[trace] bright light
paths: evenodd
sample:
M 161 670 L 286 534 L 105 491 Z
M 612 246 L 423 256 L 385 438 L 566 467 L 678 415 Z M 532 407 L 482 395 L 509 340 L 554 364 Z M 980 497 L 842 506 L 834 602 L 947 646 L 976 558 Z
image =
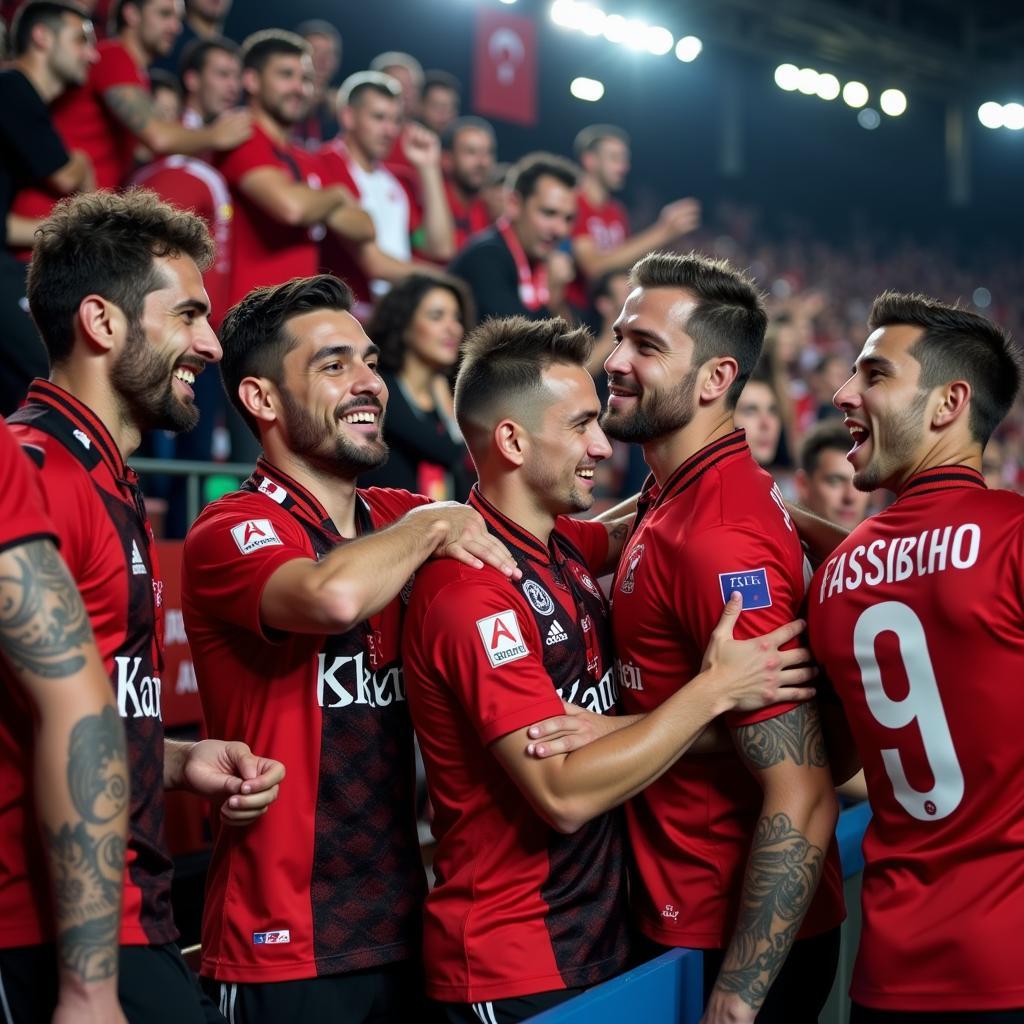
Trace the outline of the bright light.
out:
M 992 301 L 992 297 L 989 289 L 983 286 L 979 286 L 974 291 L 972 297 L 973 304 L 978 308 L 984 309 L 989 307 Z
M 907 100 L 905 94 L 901 91 L 897 89 L 888 89 L 882 92 L 879 100 L 882 111 L 890 116 L 899 116 L 903 114 L 907 108 Z
M 850 81 L 845 84 L 842 91 L 843 100 L 852 108 L 859 108 L 864 106 L 868 102 L 869 96 L 869 92 L 866 86 L 862 83 L 858 81 Z
M 819 74 L 814 68 L 803 68 L 798 71 L 797 87 L 800 92 L 806 95 L 814 95 L 817 89 Z
M 840 95 L 840 84 L 838 79 L 833 75 L 829 73 L 825 73 L 818 76 L 816 89 L 816 93 L 821 99 L 829 101 L 835 100 Z
M 982 104 L 978 110 L 978 114 L 979 120 L 984 127 L 991 129 L 997 129 L 1004 126 L 1004 112 L 1002 104 L 994 101 L 989 101 Z
M 606 18 L 605 12 L 590 4 L 580 4 L 578 8 L 578 14 L 577 18 L 580 30 L 586 35 L 594 37 L 601 35 L 603 30 Z
M 565 28 L 574 29 L 579 27 L 577 10 L 579 6 L 574 0 L 555 0 L 550 11 L 550 16 L 555 23 Z
M 517 2 L 517 0 L 500 0 L 500 2 L 504 4 L 511 5 Z
M 625 18 L 620 15 L 614 14 L 606 17 L 602 31 L 604 36 L 609 42 L 618 43 L 625 43 L 629 30 L 629 24 Z
M 857 119 L 860 126 L 867 130 L 875 130 L 881 125 L 881 118 L 878 112 L 872 108 L 864 108 L 858 112 Z
M 628 48 L 636 50 L 643 50 L 647 49 L 647 41 L 649 29 L 645 22 L 635 19 L 627 19 L 625 31 L 625 37 L 623 41 Z
M 671 51 L 674 43 L 674 38 L 669 30 L 660 26 L 652 26 L 647 29 L 645 44 L 647 50 L 654 55 L 665 55 Z
M 570 92 L 576 98 L 584 101 L 595 102 L 601 99 L 604 94 L 604 85 L 600 81 L 584 77 L 578 77 L 573 80 L 570 86 Z
M 1003 105 L 1003 123 L 1006 128 L 1014 131 L 1018 131 L 1024 129 L 1024 106 L 1016 102 L 1013 102 Z
M 689 35 L 681 38 L 676 45 L 675 50 L 676 57 L 682 62 L 688 63 L 693 61 L 699 56 L 702 51 L 703 45 L 701 40 L 697 36 Z
M 775 71 L 774 80 L 778 87 L 786 91 L 794 91 L 798 88 L 799 82 L 799 69 L 793 64 L 785 63 L 778 66 Z

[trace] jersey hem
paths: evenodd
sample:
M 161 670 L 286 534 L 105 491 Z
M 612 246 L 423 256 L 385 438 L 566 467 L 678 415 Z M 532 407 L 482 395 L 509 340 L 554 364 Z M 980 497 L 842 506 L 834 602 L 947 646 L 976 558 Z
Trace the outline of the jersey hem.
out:
M 897 994 L 866 989 L 852 985 L 850 991 L 850 999 L 866 1008 L 884 1011 L 911 1012 L 981 1012 L 1024 1009 L 1024 988 L 1009 989 L 1004 992 L 971 994 L 936 994 L 934 989 L 919 993 L 905 992 Z
M 276 966 L 272 964 L 238 964 L 221 960 L 202 958 L 199 975 L 218 981 L 246 983 L 273 982 L 310 979 L 392 964 L 412 957 L 414 950 L 411 944 L 403 942 L 353 953 L 318 958 Z

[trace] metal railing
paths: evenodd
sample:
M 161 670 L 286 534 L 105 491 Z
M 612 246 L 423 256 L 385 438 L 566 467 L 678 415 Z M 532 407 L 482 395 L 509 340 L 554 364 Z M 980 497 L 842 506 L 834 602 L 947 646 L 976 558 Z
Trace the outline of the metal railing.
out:
M 254 464 L 229 462 L 212 462 L 193 460 L 150 458 L 131 458 L 129 465 L 139 474 L 186 477 L 186 509 L 189 523 L 193 522 L 204 505 L 201 490 L 203 480 L 215 476 L 226 476 L 237 477 L 241 482 L 250 476 L 254 468 Z

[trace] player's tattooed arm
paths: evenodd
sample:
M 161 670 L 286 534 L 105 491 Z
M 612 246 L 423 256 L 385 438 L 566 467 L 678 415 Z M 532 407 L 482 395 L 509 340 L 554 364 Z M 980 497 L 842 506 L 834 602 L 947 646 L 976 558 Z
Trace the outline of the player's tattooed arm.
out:
M 837 810 L 817 706 L 812 701 L 770 720 L 734 729 L 734 739 L 739 753 L 764 790 L 762 810 L 753 838 L 744 881 L 739 917 L 704 1017 L 707 1024 L 730 1020 L 754 1019 L 783 965 L 816 890 L 837 816 Z
M 109 88 L 103 92 L 103 100 L 122 125 L 136 136 L 140 136 L 151 122 L 154 116 L 154 110 L 152 98 L 146 90 L 136 85 L 122 85 Z
M 114 706 L 112 688 L 95 646 L 86 610 L 66 566 L 50 540 L 33 540 L 0 553 L 0 650 L 11 666 L 13 678 L 34 710 L 33 792 L 49 870 L 57 934 L 60 982 L 56 1020 L 89 1008 L 95 1019 L 123 1022 L 116 995 L 117 954 L 129 789 L 124 730 Z

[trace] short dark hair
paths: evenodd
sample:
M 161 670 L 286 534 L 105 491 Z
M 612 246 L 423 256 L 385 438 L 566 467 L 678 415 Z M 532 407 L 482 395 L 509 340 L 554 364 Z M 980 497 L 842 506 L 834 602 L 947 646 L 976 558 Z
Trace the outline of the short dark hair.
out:
M 229 398 L 255 436 L 259 438 L 258 424 L 244 406 L 238 394 L 238 385 L 247 376 L 265 377 L 280 384 L 283 358 L 295 346 L 295 338 L 287 331 L 287 321 L 303 314 L 319 310 L 350 311 L 354 302 L 352 292 L 344 282 L 328 273 L 309 277 L 294 278 L 282 284 L 254 289 L 228 311 L 222 323 L 219 335 L 223 353 L 220 369 L 223 383 Z
M 201 271 L 207 269 L 214 259 L 214 245 L 204 220 L 189 212 L 178 210 L 143 188 L 120 194 L 103 191 L 75 195 L 61 200 L 35 234 L 37 239 L 28 273 L 27 292 L 30 310 L 53 364 L 60 364 L 69 357 L 74 347 L 76 314 L 84 297 L 95 292 L 118 306 L 131 324 L 141 317 L 146 295 L 163 286 L 162 278 L 154 265 L 154 257 L 185 255 L 193 259 Z
M 923 295 L 888 291 L 875 298 L 868 321 L 871 331 L 890 325 L 905 325 L 923 328 L 923 334 L 907 351 L 921 365 L 920 388 L 926 391 L 953 380 L 965 380 L 971 387 L 969 426 L 974 439 L 983 446 L 1011 408 L 1020 388 L 1022 375 L 1021 357 L 1008 332 L 986 317 Z
M 305 39 L 313 35 L 323 36 L 332 39 L 340 51 L 342 44 L 342 38 L 338 29 L 331 23 L 322 19 L 311 19 L 301 22 L 295 29 L 295 33 Z
M 805 435 L 799 454 L 799 467 L 806 475 L 811 476 L 816 472 L 823 452 L 833 450 L 846 454 L 852 446 L 851 436 L 842 421 L 834 417 L 830 417 L 815 424 Z
M 11 46 L 15 57 L 22 57 L 29 49 L 32 31 L 37 24 L 44 24 L 54 32 L 59 30 L 62 19 L 65 14 L 72 14 L 80 17 L 84 20 L 89 21 L 89 14 L 77 4 L 63 0 L 29 0 L 17 9 L 11 23 Z
M 576 188 L 579 177 L 579 169 L 568 160 L 547 152 L 533 152 L 524 156 L 510 168 L 506 181 L 507 187 L 514 191 L 524 200 L 528 199 L 536 189 L 539 178 L 546 176 L 553 177 L 570 189 Z
M 397 373 L 402 367 L 407 346 L 405 335 L 416 311 L 426 294 L 437 288 L 448 290 L 456 298 L 464 328 L 468 332 L 473 326 L 474 316 L 472 302 L 467 288 L 461 280 L 447 275 L 430 275 L 414 273 L 397 282 L 386 294 L 379 299 L 373 314 L 366 327 L 367 333 L 380 350 L 379 365 L 383 372 Z
M 186 73 L 193 71 L 200 74 L 204 71 L 207 60 L 211 52 L 220 51 L 240 59 L 240 48 L 237 43 L 223 36 L 215 36 L 206 38 L 197 38 L 191 41 L 183 50 L 179 65 L 179 76 L 183 81 Z
M 460 429 L 469 442 L 474 437 L 473 428 L 482 426 L 498 402 L 521 402 L 523 394 L 541 388 L 543 372 L 555 363 L 584 366 L 592 351 L 594 338 L 586 327 L 572 327 L 563 317 L 532 321 L 522 316 L 488 319 L 470 333 L 464 342 L 462 363 L 455 383 L 455 413 Z
M 117 0 L 111 11 L 108 23 L 112 34 L 120 33 L 126 26 L 126 21 L 124 17 L 124 8 L 130 5 L 141 11 L 150 0 Z
M 150 94 L 155 95 L 161 89 L 172 91 L 180 101 L 183 97 L 183 88 L 179 78 L 170 72 L 160 68 L 153 68 L 148 71 L 148 76 L 150 80 Z
M 401 89 L 397 80 L 381 71 L 360 71 L 345 79 L 339 88 L 337 102 L 339 107 L 356 105 L 368 91 L 394 100 L 401 100 Z
M 443 150 L 449 152 L 453 150 L 458 135 L 465 131 L 472 130 L 477 130 L 487 133 L 493 141 L 497 141 L 494 129 L 490 122 L 480 117 L 468 115 L 454 119 L 444 131 L 441 136 L 441 145 Z
M 694 342 L 692 361 L 694 368 L 712 357 L 728 355 L 735 358 L 738 365 L 737 376 L 726 395 L 726 407 L 734 409 L 745 384 L 760 358 L 767 325 L 767 316 L 762 298 L 751 278 L 734 268 L 725 260 L 715 260 L 693 252 L 686 255 L 656 252 L 643 258 L 633 266 L 630 276 L 631 287 L 683 289 L 694 293 L 699 301 L 683 327 Z
M 630 267 L 620 266 L 608 270 L 601 274 L 594 282 L 589 289 L 589 296 L 591 304 L 595 304 L 599 298 L 611 297 L 612 293 L 611 285 L 615 278 L 624 276 L 628 278 L 631 273 Z
M 460 97 L 462 93 L 462 87 L 458 78 L 447 70 L 433 69 L 425 72 L 421 94 L 425 97 L 430 90 L 439 88 L 451 91 Z
M 598 124 L 585 127 L 575 136 L 573 151 L 577 160 L 581 159 L 584 153 L 593 152 L 597 150 L 601 142 L 610 138 L 616 139 L 628 146 L 631 144 L 629 135 L 625 130 L 617 126 L 608 124 Z
M 312 54 L 310 46 L 301 36 L 280 29 L 269 29 L 253 33 L 244 40 L 241 47 L 241 57 L 244 70 L 253 69 L 261 74 L 268 62 L 275 56 L 304 56 Z

